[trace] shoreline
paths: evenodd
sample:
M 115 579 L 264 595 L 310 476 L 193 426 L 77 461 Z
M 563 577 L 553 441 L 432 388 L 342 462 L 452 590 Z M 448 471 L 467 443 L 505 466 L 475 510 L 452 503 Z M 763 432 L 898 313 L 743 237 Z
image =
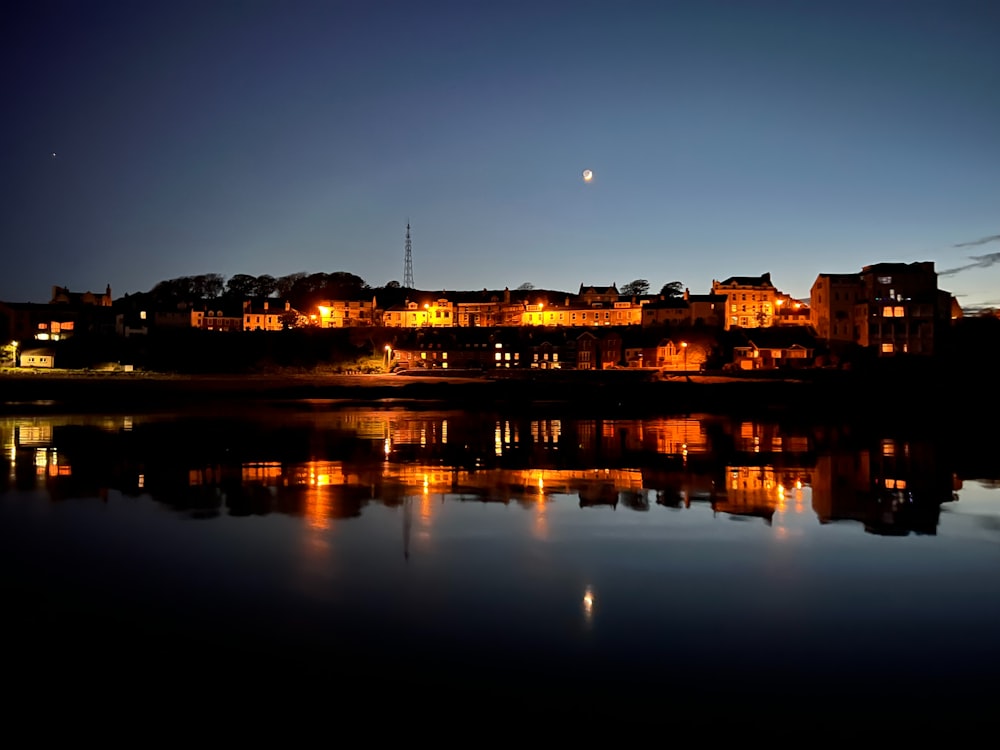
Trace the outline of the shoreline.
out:
M 961 409 L 974 411 L 979 418 L 996 410 L 998 402 L 987 378 L 972 382 L 913 377 L 901 382 L 899 378 L 835 372 L 796 373 L 794 377 L 756 377 L 701 374 L 672 374 L 662 379 L 655 371 L 553 371 L 493 374 L 405 375 L 356 375 L 293 373 L 238 375 L 190 375 L 90 372 L 57 373 L 35 371 L 0 373 L 0 414 L 71 412 L 126 412 L 179 411 L 220 407 L 345 408 L 418 408 L 550 412 L 642 417 L 698 413 L 795 417 L 806 414 L 852 418 L 935 419 Z

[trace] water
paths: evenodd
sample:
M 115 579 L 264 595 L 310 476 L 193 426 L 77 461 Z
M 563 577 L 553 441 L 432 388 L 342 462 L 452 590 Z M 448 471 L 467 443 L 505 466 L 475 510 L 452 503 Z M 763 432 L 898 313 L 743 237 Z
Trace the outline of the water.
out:
M 46 685 L 54 673 L 83 691 L 99 684 L 150 686 L 194 679 L 206 689 L 334 681 L 365 693 L 404 688 L 408 695 L 496 698 L 558 696 L 566 700 L 652 701 L 675 712 L 712 710 L 770 717 L 776 706 L 847 719 L 876 711 L 912 724 L 960 707 L 965 721 L 998 698 L 1000 651 L 1000 507 L 993 445 L 880 426 L 739 421 L 705 415 L 655 420 L 575 419 L 418 411 L 328 411 L 315 407 L 181 415 L 4 417 L 0 421 L 4 463 L 0 485 L 0 524 L 8 672 L 25 683 Z

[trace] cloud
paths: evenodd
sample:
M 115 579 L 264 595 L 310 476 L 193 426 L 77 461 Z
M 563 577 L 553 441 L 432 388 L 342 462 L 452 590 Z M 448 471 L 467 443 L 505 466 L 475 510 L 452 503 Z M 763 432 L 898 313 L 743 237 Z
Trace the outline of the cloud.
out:
M 991 242 L 1000 241 L 1000 234 L 982 238 L 972 241 L 955 244 L 951 247 L 958 248 L 976 246 L 986 244 Z
M 987 268 L 1000 263 L 1000 252 L 996 252 L 978 256 L 969 256 L 969 260 L 974 262 L 964 265 L 944 270 L 939 272 L 939 276 L 944 276 L 953 275 L 963 271 L 975 268 Z M 974 243 L 965 243 L 968 244 L 982 244 L 983 242 L 990 241 L 991 237 L 984 240 L 978 241 Z M 1000 239 L 998 235 L 996 239 Z

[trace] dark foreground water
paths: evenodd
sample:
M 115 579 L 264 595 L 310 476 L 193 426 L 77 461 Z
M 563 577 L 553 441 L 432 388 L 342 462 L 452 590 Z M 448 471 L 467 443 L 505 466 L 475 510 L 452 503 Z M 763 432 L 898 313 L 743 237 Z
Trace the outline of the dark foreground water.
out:
M 112 695 L 169 690 L 176 700 L 318 694 L 340 706 L 392 699 L 543 709 L 562 702 L 582 711 L 749 718 L 776 724 L 806 715 L 835 724 L 902 730 L 945 715 L 958 728 L 992 715 L 1000 695 L 1000 501 L 995 446 L 967 437 L 876 426 L 742 421 L 710 416 L 622 421 L 395 411 L 331 412 L 317 408 L 178 416 L 6 417 L 0 420 L 3 455 L 0 510 L 5 678 L 25 691 Z

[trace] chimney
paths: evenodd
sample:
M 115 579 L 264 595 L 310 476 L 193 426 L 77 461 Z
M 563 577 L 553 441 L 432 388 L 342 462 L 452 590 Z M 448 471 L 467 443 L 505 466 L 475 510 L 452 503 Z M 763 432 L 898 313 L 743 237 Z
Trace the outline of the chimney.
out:
M 683 299 L 686 301 L 690 300 L 689 299 L 689 288 L 685 287 L 683 295 Z

